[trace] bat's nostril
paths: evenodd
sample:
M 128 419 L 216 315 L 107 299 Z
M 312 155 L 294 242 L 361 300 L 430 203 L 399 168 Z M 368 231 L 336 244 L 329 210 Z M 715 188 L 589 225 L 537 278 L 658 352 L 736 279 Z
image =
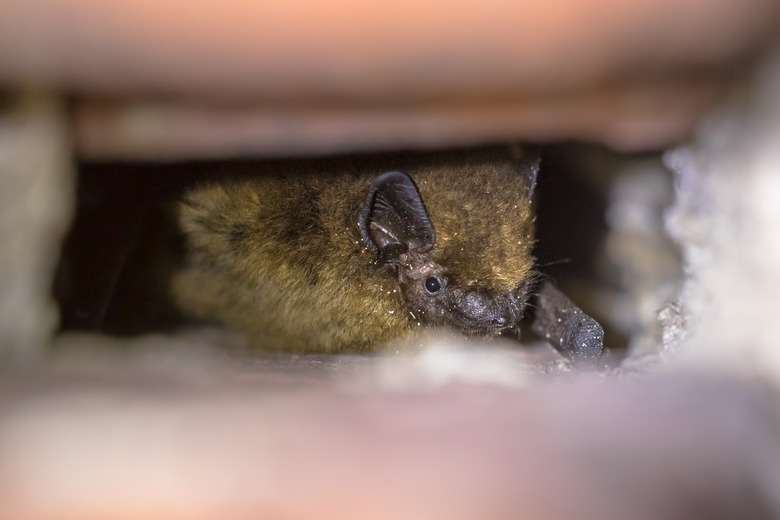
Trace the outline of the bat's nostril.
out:
M 496 317 L 492 320 L 495 325 L 502 326 L 506 325 L 508 321 L 506 317 L 500 316 Z

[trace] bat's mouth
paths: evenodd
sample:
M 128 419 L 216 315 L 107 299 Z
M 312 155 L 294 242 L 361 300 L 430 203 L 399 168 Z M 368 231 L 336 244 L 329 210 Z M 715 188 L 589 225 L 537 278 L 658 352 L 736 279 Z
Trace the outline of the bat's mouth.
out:
M 467 295 L 462 306 L 452 311 L 452 319 L 457 328 L 468 335 L 494 335 L 517 326 L 523 314 L 525 300 L 516 298 L 511 296 L 500 298 L 478 294 L 474 295 Z

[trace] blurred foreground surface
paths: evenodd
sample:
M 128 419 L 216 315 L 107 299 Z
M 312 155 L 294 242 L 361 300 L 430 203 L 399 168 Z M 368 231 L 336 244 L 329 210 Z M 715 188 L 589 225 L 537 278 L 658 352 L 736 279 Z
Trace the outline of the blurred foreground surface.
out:
M 774 518 L 780 511 L 776 492 L 780 471 L 780 434 L 775 395 L 762 385 L 689 373 L 605 382 L 602 378 L 584 376 L 548 379 L 522 368 L 534 364 L 517 351 L 441 350 L 407 358 L 364 358 L 346 355 L 330 366 L 315 357 L 236 359 L 206 353 L 166 354 L 157 347 L 141 356 L 125 356 L 121 374 L 116 369 L 117 358 L 67 358 L 42 370 L 22 372 L 4 381 L 0 390 L 0 512 L 3 518 L 28 519 L 282 518 L 397 519 L 618 519 Z

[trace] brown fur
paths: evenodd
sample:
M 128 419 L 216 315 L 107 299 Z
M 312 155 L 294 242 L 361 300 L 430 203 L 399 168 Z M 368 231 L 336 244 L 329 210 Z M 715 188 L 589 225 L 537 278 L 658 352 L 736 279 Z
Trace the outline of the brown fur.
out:
M 362 240 L 357 223 L 371 180 L 386 170 L 399 170 L 409 175 L 416 184 L 437 236 L 431 258 L 448 269 L 460 283 L 501 292 L 511 291 L 527 280 L 532 270 L 533 217 L 528 183 L 502 148 L 475 151 L 417 155 L 355 161 L 343 160 L 288 164 L 279 163 L 259 176 L 218 179 L 190 190 L 179 203 L 178 215 L 187 250 L 187 267 L 174 277 L 173 290 L 180 309 L 199 318 L 213 318 L 247 333 L 253 345 L 264 349 L 304 352 L 368 351 L 407 335 L 425 324 L 411 314 L 402 296 L 392 267 L 375 265 L 373 250 Z

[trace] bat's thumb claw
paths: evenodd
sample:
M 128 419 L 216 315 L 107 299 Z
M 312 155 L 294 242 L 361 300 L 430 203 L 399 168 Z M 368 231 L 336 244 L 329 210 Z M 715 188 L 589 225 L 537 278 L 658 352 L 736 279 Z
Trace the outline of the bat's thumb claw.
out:
M 604 335 L 604 331 L 600 324 L 594 319 L 588 315 L 580 312 L 579 319 L 572 323 L 563 337 L 563 344 L 564 348 L 567 352 L 571 353 L 570 358 L 579 366 L 587 367 L 590 366 L 595 366 L 598 362 L 603 349 Z

